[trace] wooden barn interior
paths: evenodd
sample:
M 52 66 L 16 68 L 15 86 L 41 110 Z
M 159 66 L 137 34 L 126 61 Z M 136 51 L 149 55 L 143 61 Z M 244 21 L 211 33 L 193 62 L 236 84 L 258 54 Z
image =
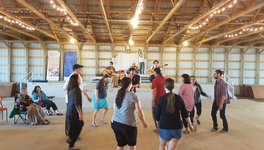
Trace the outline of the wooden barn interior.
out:
M 73 64 L 83 64 L 82 75 L 84 88 L 90 97 L 94 96 L 96 85 L 111 60 L 116 69 L 118 77 L 128 76 L 127 69 L 133 64 L 139 66 L 139 53 L 143 52 L 144 73 L 140 73 L 141 79 L 137 94 L 141 101 L 148 125 L 145 130 L 138 121 L 138 127 L 137 150 L 154 150 L 159 149 L 159 138 L 157 133 L 153 132 L 155 128 L 151 111 L 152 91 L 149 79 L 148 68 L 152 67 L 153 61 L 158 60 L 164 76 L 175 80 L 175 93 L 177 93 L 182 81 L 181 74 L 188 74 L 196 77 L 203 89 L 211 98 L 202 97 L 203 109 L 201 120 L 201 125 L 197 125 L 197 131 L 184 135 L 178 147 L 179 150 L 230 150 L 249 150 L 263 150 L 264 130 L 264 15 L 264 0 L 0 0 L 0 149 L 14 150 L 18 148 L 21 150 L 68 149 L 65 133 L 65 117 L 66 109 L 63 85 L 67 77 L 71 74 Z M 15 117 L 10 118 L 14 105 L 15 94 L 26 87 L 30 96 L 33 89 L 36 85 L 40 85 L 42 89 L 57 105 L 64 116 L 46 116 L 52 122 L 48 125 L 31 126 L 21 121 L 16 121 Z M 116 140 L 110 124 L 113 113 L 112 106 L 119 88 L 114 88 L 109 85 L 107 98 L 110 110 L 107 115 L 107 125 L 100 124 L 95 128 L 91 127 L 93 104 L 83 98 L 84 120 L 85 124 L 76 146 L 85 150 L 111 150 L 116 149 Z M 210 131 L 212 127 L 211 108 L 214 98 L 214 72 L 218 69 L 224 72 L 223 78 L 228 86 L 228 92 L 231 97 L 231 104 L 227 106 L 226 114 L 230 125 L 230 131 L 226 133 L 214 133 Z M 220 117 L 218 121 L 221 126 Z

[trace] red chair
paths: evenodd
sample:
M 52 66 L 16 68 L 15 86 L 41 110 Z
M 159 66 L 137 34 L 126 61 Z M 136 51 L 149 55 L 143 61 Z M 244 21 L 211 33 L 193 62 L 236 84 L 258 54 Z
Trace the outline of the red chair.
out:
M 6 112 L 6 122 L 8 122 L 8 110 L 5 106 L 4 108 L 2 104 L 3 98 L 4 97 L 0 96 L 0 112 L 2 112 L 2 121 L 3 119 L 3 114 L 5 110 Z

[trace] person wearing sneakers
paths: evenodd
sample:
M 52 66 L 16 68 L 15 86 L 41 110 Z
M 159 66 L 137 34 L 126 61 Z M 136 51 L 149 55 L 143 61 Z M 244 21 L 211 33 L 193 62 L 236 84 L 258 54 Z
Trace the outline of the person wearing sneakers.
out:
M 165 85 L 166 89 L 170 92 L 160 97 L 157 103 L 157 109 L 156 107 L 155 117 L 159 124 L 159 129 L 158 129 L 160 145 L 159 146 L 159 150 L 173 150 L 177 149 L 177 145 L 178 145 L 182 137 L 183 126 L 182 119 L 186 120 L 187 124 L 190 129 L 193 129 L 193 127 L 189 117 L 183 101 L 181 97 L 182 96 L 177 95 L 171 91 L 174 89 L 174 80 L 170 78 L 169 78 L 165 80 Z
M 108 75 L 104 75 L 99 81 L 96 85 L 95 96 L 94 94 L 93 101 L 93 105 L 95 110 L 93 114 L 93 119 L 91 125 L 93 127 L 97 127 L 96 120 L 96 118 L 100 109 L 104 109 L 102 113 L 102 118 L 100 120 L 101 123 L 106 124 L 108 123 L 105 121 L 105 117 L 108 110 L 108 103 L 106 97 L 107 97 L 108 81 L 109 76 Z
M 218 129 L 217 117 L 216 115 L 218 110 L 220 110 L 220 118 L 222 119 L 223 123 L 223 127 L 222 132 L 228 132 L 229 130 L 228 124 L 225 113 L 226 108 L 226 104 L 231 102 L 230 101 L 228 94 L 227 84 L 222 78 L 223 72 L 220 70 L 216 70 L 214 74 L 214 77 L 216 80 L 214 88 L 214 101 L 212 105 L 211 115 L 213 122 L 213 129 L 212 127 L 211 131 L 217 131 Z
M 179 89 L 178 94 L 179 95 L 181 96 L 185 104 L 186 109 L 188 112 L 189 117 L 190 115 L 190 113 L 193 109 L 194 105 L 194 93 L 193 88 L 190 81 L 190 76 L 187 74 L 182 74 L 182 84 Z M 188 124 L 186 120 L 183 120 L 184 126 L 185 126 L 185 130 L 184 132 L 185 134 L 189 134 L 190 130 L 189 129 Z M 193 123 L 193 118 L 190 118 L 192 123 Z
M 82 103 L 82 92 L 80 88 L 79 89 L 80 80 L 77 74 L 75 74 L 70 77 L 67 89 L 68 96 L 68 100 L 69 100 L 67 105 L 66 120 L 69 121 L 65 124 L 69 123 L 68 128 L 69 137 L 67 140 L 67 142 L 69 145 L 68 149 L 71 150 L 75 150 L 80 148 L 74 147 L 75 143 L 79 136 L 81 132 L 82 128 L 84 124 L 83 118 Z
M 201 95 L 207 97 L 207 98 L 211 98 L 211 96 L 208 96 L 203 90 L 201 86 L 197 81 L 195 76 L 191 76 L 191 82 L 194 92 L 194 94 L 195 106 L 193 110 L 190 115 L 191 118 L 194 118 L 195 112 L 195 107 L 196 109 L 197 113 L 196 120 L 197 124 L 200 125 L 200 121 L 199 119 L 202 112 L 202 108 Z

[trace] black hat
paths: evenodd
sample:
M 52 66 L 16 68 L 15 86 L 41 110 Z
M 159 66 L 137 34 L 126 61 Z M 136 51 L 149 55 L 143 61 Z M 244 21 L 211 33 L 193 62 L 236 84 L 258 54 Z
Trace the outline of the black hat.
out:
M 78 64 L 74 64 L 72 68 L 74 70 L 79 68 L 83 68 L 85 66 Z

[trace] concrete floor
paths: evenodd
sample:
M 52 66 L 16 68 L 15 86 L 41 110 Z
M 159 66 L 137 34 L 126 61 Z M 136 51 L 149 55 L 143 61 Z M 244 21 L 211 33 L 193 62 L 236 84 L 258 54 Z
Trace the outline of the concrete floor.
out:
M 234 100 L 227 108 L 227 116 L 230 128 L 230 132 L 226 133 L 214 132 L 210 132 L 212 125 L 210 114 L 212 100 L 203 100 L 203 113 L 201 119 L 201 124 L 196 132 L 184 136 L 181 141 L 178 148 L 180 150 L 263 150 L 264 146 L 263 142 L 264 136 L 264 103 L 244 99 Z M 0 150 L 26 150 L 30 149 L 35 150 L 45 150 L 50 149 L 63 150 L 67 149 L 66 138 L 64 132 L 64 122 L 65 116 L 48 116 L 47 118 L 51 121 L 50 125 L 31 126 L 21 123 L 15 125 L 11 119 L 7 124 L 4 120 L 0 120 Z M 81 134 L 81 140 L 76 142 L 76 147 L 79 147 L 84 150 L 113 150 L 116 146 L 116 142 L 110 124 L 104 125 L 99 124 L 99 128 L 91 128 L 90 125 L 92 114 L 91 103 L 84 102 L 85 118 L 85 124 Z M 153 132 L 154 126 L 151 114 L 150 105 L 150 98 L 143 97 L 146 94 L 150 95 L 150 90 L 145 89 L 144 93 L 139 91 L 142 89 L 139 89 L 138 96 L 146 98 L 142 102 L 147 121 L 149 122 L 149 127 L 144 130 L 139 122 L 137 150 L 154 150 L 158 149 L 158 135 Z M 62 112 L 65 112 L 65 105 L 63 99 L 55 99 L 56 102 Z M 4 106 L 8 107 L 10 112 L 13 105 L 12 99 L 8 99 L 3 102 Z M 115 92 L 109 92 L 109 104 L 112 105 L 113 99 Z M 111 108 L 107 116 L 107 120 L 110 121 L 112 114 Z M 219 120 L 220 128 L 222 128 L 222 123 L 220 117 Z

